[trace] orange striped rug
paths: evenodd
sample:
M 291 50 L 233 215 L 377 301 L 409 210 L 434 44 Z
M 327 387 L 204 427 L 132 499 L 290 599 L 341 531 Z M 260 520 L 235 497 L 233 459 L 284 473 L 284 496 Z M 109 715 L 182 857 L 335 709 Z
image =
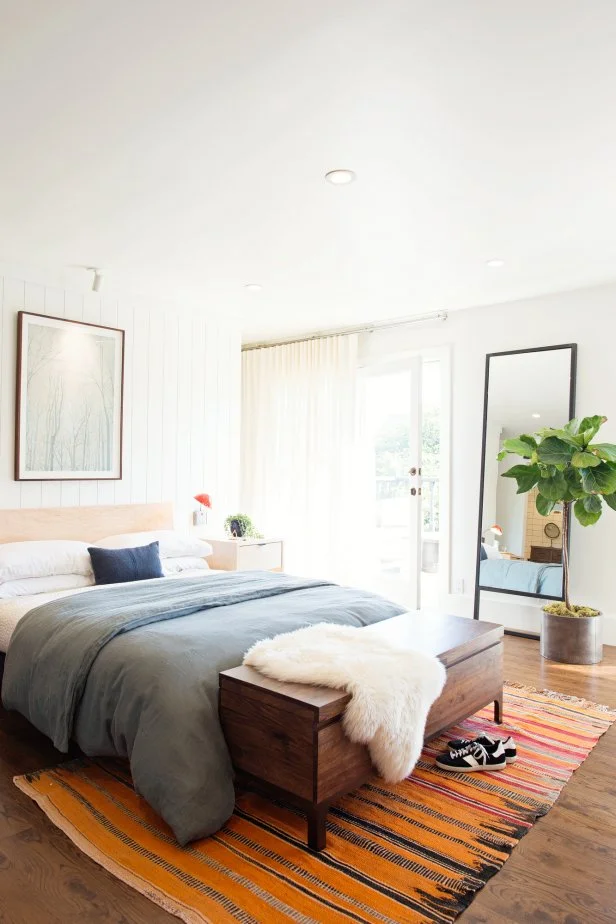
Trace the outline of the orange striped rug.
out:
M 445 746 L 445 737 L 428 743 L 413 775 L 401 784 L 388 785 L 378 778 L 333 805 L 329 817 L 327 850 L 313 855 L 305 845 L 305 820 L 292 810 L 249 794 L 239 796 L 233 817 L 218 834 L 180 849 L 168 829 L 134 791 L 124 763 L 114 761 L 75 760 L 60 767 L 15 778 L 15 782 L 90 858 L 189 924 L 275 924 L 292 921 L 301 924 L 398 924 L 412 922 L 450 923 L 462 912 L 485 882 L 499 870 L 521 837 L 549 810 L 574 770 L 578 768 L 616 716 L 605 707 L 552 693 L 508 684 L 505 697 L 505 722 L 499 734 L 514 734 L 519 750 L 519 760 L 502 772 L 453 774 L 436 769 L 433 758 Z M 494 732 L 490 707 L 451 731 L 455 735 Z

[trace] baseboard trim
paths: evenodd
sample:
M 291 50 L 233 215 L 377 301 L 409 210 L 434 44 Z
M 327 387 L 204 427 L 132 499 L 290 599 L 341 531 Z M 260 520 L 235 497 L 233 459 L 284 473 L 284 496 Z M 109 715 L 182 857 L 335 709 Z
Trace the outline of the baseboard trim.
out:
M 539 642 L 540 638 L 539 634 L 530 633 L 504 628 L 504 634 L 515 637 L 531 639 Z

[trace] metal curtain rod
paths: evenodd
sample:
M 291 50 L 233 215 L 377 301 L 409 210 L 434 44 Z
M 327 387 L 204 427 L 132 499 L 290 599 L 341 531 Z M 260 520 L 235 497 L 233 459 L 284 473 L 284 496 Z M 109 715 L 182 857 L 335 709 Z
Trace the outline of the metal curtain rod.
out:
M 395 319 L 361 326 L 353 326 L 337 329 L 321 331 L 311 334 L 288 339 L 250 343 L 242 346 L 242 352 L 277 346 L 288 345 L 356 333 L 372 333 L 378 330 L 389 329 L 429 320 L 447 321 L 448 313 L 440 311 L 412 317 Z

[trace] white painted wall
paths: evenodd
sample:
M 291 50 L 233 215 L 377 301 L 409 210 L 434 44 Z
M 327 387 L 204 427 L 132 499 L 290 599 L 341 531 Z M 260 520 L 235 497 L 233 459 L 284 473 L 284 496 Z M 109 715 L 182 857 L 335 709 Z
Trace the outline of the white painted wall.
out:
M 497 513 L 498 463 L 496 459 L 501 443 L 501 425 L 499 421 L 488 421 L 486 437 L 486 458 L 484 494 L 482 525 L 482 531 L 487 530 L 493 523 L 501 525 Z M 486 540 L 489 544 L 493 544 L 495 536 L 487 532 Z
M 236 322 L 192 307 L 105 295 L 47 284 L 44 276 L 35 270 L 22 272 L 20 277 L 6 274 L 6 268 L 0 267 L 0 509 L 5 508 L 174 501 L 179 525 L 186 525 L 195 506 L 192 497 L 198 490 L 210 493 L 215 504 L 213 521 L 221 520 L 237 505 L 239 474 L 240 381 L 240 330 Z M 13 480 L 15 375 L 17 311 L 22 310 L 122 328 L 126 330 L 124 392 L 124 445 L 122 481 L 17 482 Z
M 498 463 L 498 475 L 496 487 L 496 520 L 503 529 L 503 537 L 500 543 L 501 547 L 521 557 L 525 556 L 525 532 L 527 501 L 527 494 L 517 494 L 517 482 L 512 478 L 503 478 L 502 474 L 514 465 L 522 463 L 524 460 L 517 456 L 507 456 L 499 465 Z M 505 438 L 519 435 L 507 432 Z
M 451 588 L 462 578 L 467 589 L 474 586 L 481 443 L 485 353 L 568 342 L 578 342 L 577 410 L 579 414 L 603 413 L 610 419 L 603 429 L 603 440 L 616 442 L 616 384 L 614 343 L 616 339 L 616 284 L 612 284 L 484 308 L 451 313 L 447 321 L 426 326 L 414 325 L 362 335 L 359 355 L 364 362 L 402 355 L 407 351 L 450 344 L 452 352 L 452 425 Z M 597 526 L 585 529 L 574 523 L 572 534 L 572 595 L 575 601 L 599 607 L 605 614 L 605 641 L 616 645 L 616 588 L 611 561 L 616 544 L 616 513 L 608 509 Z M 484 595 L 481 615 L 530 632 L 539 630 L 539 603 L 505 595 Z M 472 614 L 472 594 L 462 597 L 450 596 L 441 603 L 455 613 Z

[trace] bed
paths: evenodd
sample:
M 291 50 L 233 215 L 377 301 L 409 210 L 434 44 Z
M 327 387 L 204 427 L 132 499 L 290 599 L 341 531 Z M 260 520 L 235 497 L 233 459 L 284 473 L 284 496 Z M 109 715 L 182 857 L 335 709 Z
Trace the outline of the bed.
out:
M 232 814 L 235 798 L 231 763 L 218 718 L 219 672 L 241 664 L 243 653 L 259 639 L 322 621 L 359 626 L 372 624 L 403 612 L 403 608 L 365 591 L 268 572 L 205 573 L 83 589 L 44 600 L 29 600 L 12 610 L 10 633 L 2 686 L 4 708 L 16 709 L 65 752 L 72 739 L 87 756 L 128 758 L 136 788 L 169 825 L 181 844 L 217 831 Z M 132 508 L 98 508 L 52 511 L 12 511 L 0 513 L 0 542 L 45 538 L 84 538 L 91 542 L 108 533 L 170 527 L 173 513 L 169 505 L 141 505 L 141 513 Z
M 154 504 L 106 505 L 71 508 L 27 508 L 0 510 L 0 544 L 33 540 L 64 539 L 94 542 L 107 535 L 174 528 L 175 522 L 173 505 L 169 503 Z M 75 590 L 68 590 L 41 594 L 21 596 L 0 601 L 0 682 L 2 675 L 2 666 L 10 639 L 17 624 L 29 609 L 46 602 L 70 595 Z M 93 588 L 84 586 L 83 591 Z
M 479 586 L 484 589 L 506 590 L 512 593 L 519 592 L 525 594 L 536 594 L 547 597 L 562 598 L 563 573 L 562 564 L 547 564 L 521 560 L 498 558 L 489 558 L 480 562 Z

